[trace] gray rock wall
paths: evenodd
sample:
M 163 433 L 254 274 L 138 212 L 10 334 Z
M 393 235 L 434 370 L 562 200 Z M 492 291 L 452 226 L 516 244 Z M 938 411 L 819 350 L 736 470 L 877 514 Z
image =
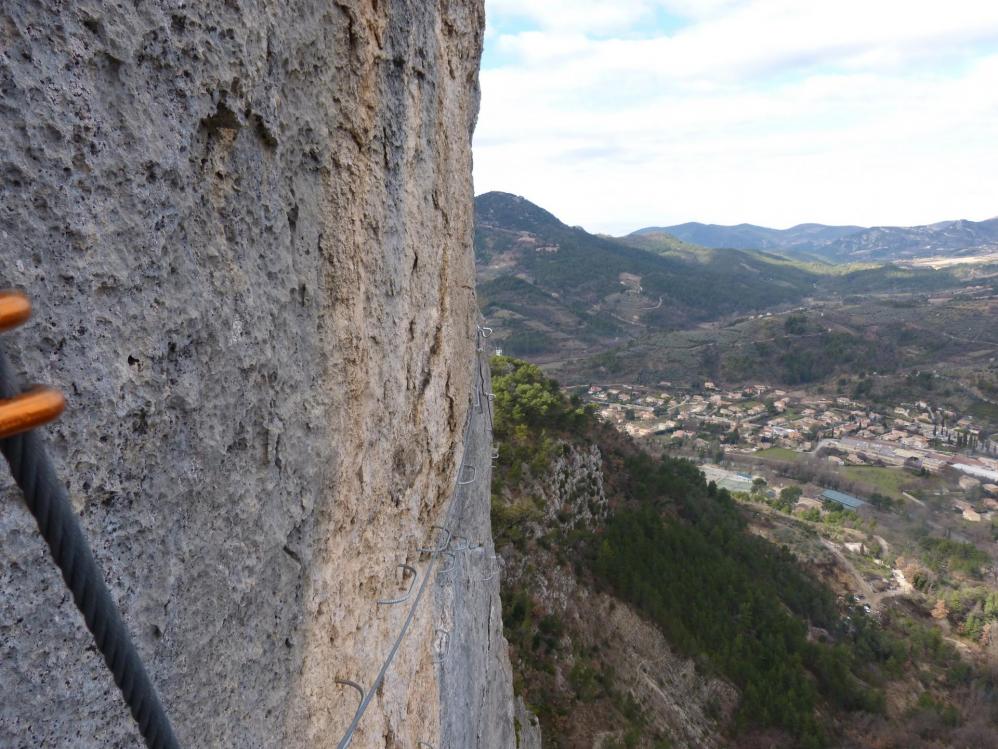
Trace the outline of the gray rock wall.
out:
M 487 398 L 491 388 L 488 369 L 483 366 L 476 381 L 479 391 L 475 397 L 465 447 L 464 485 L 458 485 L 455 499 L 445 518 L 444 525 L 452 531 L 451 555 L 445 558 L 450 571 L 438 574 L 435 592 L 435 647 L 440 687 L 440 746 L 450 749 L 514 749 L 517 745 L 514 724 L 514 701 L 510 661 L 503 633 L 499 590 L 504 564 L 494 548 L 491 529 L 491 406 Z
M 357 702 L 334 679 L 373 677 L 398 629 L 400 612 L 380 609 L 374 600 L 393 587 L 394 565 L 411 560 L 449 500 L 470 389 L 474 326 L 470 136 L 475 121 L 483 13 L 480 0 L 362 2 L 347 0 L 104 3 L 8 0 L 0 6 L 0 285 L 24 288 L 36 302 L 34 320 L 1 342 L 25 379 L 51 383 L 66 392 L 70 410 L 46 435 L 92 545 L 185 746 L 262 747 L 335 746 Z M 10 480 L 0 477 L 0 747 L 136 747 L 138 736 Z M 415 646 L 400 653 L 397 673 L 378 694 L 354 747 L 410 746 L 441 729 L 440 697 L 431 646 L 435 612 L 427 605 L 413 623 Z
M 517 749 L 542 749 L 542 737 L 538 717 L 528 710 L 521 697 L 515 697 L 515 713 L 514 718 L 517 735 Z

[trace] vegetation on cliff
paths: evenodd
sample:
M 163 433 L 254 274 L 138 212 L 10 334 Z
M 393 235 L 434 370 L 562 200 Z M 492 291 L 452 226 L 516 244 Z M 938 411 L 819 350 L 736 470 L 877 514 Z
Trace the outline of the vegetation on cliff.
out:
M 534 366 L 505 356 L 493 359 L 496 437 L 501 451 L 493 482 L 493 524 L 497 548 L 527 567 L 533 555 L 552 555 L 582 585 L 627 603 L 662 631 L 676 652 L 694 659 L 702 673 L 719 675 L 737 687 L 741 697 L 724 730 L 745 746 L 764 739 L 778 746 L 821 747 L 844 730 L 843 724 L 858 719 L 870 725 L 885 725 L 886 694 L 894 680 L 926 674 L 926 685 L 939 691 L 969 688 L 975 677 L 936 630 L 901 614 L 877 624 L 857 606 L 843 606 L 790 552 L 748 532 L 739 506 L 688 461 L 644 454 L 629 439 L 599 421 L 579 403 L 562 396 L 556 383 Z M 547 745 L 559 746 L 580 714 L 602 715 L 607 729 L 618 729 L 625 745 L 667 746 L 665 735 L 654 732 L 627 690 L 617 687 L 621 674 L 603 660 L 598 648 L 580 648 L 563 621 L 546 608 L 535 592 L 512 576 L 504 582 L 504 619 L 519 690 L 541 718 Z M 610 512 L 601 523 L 585 523 L 558 507 L 553 515 L 530 489 L 552 461 L 572 443 L 597 443 L 602 455 Z M 922 717 L 926 737 L 953 729 L 956 709 L 945 699 L 926 691 L 926 698 L 909 709 Z

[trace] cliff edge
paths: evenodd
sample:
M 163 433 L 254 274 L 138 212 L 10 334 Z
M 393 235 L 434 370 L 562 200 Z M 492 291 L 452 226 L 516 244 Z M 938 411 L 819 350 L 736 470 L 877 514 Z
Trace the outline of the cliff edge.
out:
M 356 708 L 356 695 L 335 679 L 371 680 L 399 631 L 405 612 L 375 603 L 409 584 L 394 577 L 397 564 L 414 564 L 450 505 L 476 373 L 470 138 L 478 108 L 477 74 L 484 18 L 481 0 L 337 2 L 63 3 L 10 0 L 0 12 L 0 281 L 28 291 L 36 305 L 33 321 L 1 341 L 21 377 L 58 386 L 69 398 L 69 412 L 47 431 L 47 441 L 111 587 L 185 747 L 335 747 Z M 3 477 L 0 511 L 0 746 L 127 747 L 139 745 L 137 732 L 10 479 Z M 444 608 L 424 605 L 352 744 L 357 747 L 449 746 L 440 731 L 456 731 L 434 638 Z M 491 654 L 498 691 L 477 745 L 507 747 L 513 708 L 504 643 L 467 640 L 471 651 Z M 481 631 L 501 640 L 501 622 L 490 612 Z M 483 582 L 479 595 L 499 606 Z

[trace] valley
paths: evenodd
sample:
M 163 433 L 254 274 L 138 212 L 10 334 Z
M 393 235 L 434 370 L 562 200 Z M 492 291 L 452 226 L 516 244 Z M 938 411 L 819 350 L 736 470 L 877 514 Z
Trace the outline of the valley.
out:
M 492 519 L 509 565 L 504 591 L 532 614 L 507 629 L 522 690 L 547 732 L 578 737 L 552 746 L 589 746 L 590 738 L 569 731 L 561 718 L 597 701 L 610 746 L 685 745 L 695 727 L 678 713 L 699 716 L 743 746 L 941 746 L 987 734 L 996 716 L 974 702 L 998 672 L 998 297 L 998 258 L 978 245 L 961 249 L 951 226 L 938 228 L 953 240 L 945 253 L 930 241 L 904 251 L 903 232 L 863 232 L 862 237 L 889 237 L 883 250 L 836 261 L 832 254 L 704 247 L 656 229 L 614 239 L 571 228 L 522 198 L 496 193 L 479 197 L 476 242 L 481 308 L 495 329 L 496 351 L 532 360 L 570 407 L 556 425 L 549 416 L 560 409 L 550 400 L 544 418 L 519 411 L 517 430 L 496 431 L 501 445 Z M 713 673 L 698 658 L 730 666 L 723 643 L 687 640 L 676 606 L 706 607 L 713 584 L 738 587 L 730 578 L 684 584 L 685 602 L 673 598 L 664 610 L 648 603 L 668 589 L 639 582 L 651 568 L 613 542 L 615 527 L 655 527 L 649 505 L 664 519 L 663 535 L 644 551 L 654 556 L 662 544 L 692 543 L 687 554 L 749 554 L 743 561 L 781 549 L 792 569 L 801 569 L 817 582 L 818 609 L 782 600 L 796 618 L 804 614 L 806 642 L 828 645 L 844 659 L 835 678 L 822 674 L 820 649 L 802 657 L 816 684 L 817 723 L 803 705 L 747 720 L 744 709 L 755 697 L 743 666 L 725 673 L 739 696 L 716 702 L 694 697 L 679 707 L 663 705 L 643 681 L 631 679 L 633 665 L 586 625 L 581 609 L 593 590 L 630 603 L 641 619 L 656 623 L 670 645 L 667 672 Z M 734 523 L 766 545 L 749 551 L 709 530 L 718 510 L 690 498 L 723 496 Z M 830 246 L 859 240 L 850 227 L 807 227 Z M 576 454 L 581 440 L 598 446 L 598 463 L 557 458 Z M 707 543 L 676 538 L 674 523 L 705 529 Z M 565 694 L 542 673 L 560 672 L 575 690 Z M 691 557 L 662 568 L 691 576 Z M 561 696 L 537 706 L 540 687 Z M 762 702 L 770 712 L 781 697 L 773 692 Z M 638 568 L 614 566 L 621 555 Z M 497 371 L 511 371 L 503 356 Z M 681 658 L 699 652 L 688 667 Z M 569 640 L 575 655 L 560 651 Z
M 992 718 L 973 701 L 993 676 L 998 604 L 990 523 L 971 523 L 951 511 L 960 484 L 913 474 L 899 500 L 873 493 L 853 511 L 835 503 L 837 495 L 824 491 L 825 475 L 795 473 L 795 450 L 778 447 L 751 469 L 724 458 L 697 466 L 677 453 L 643 445 L 528 363 L 498 356 L 493 361 L 498 453 L 492 488 L 492 517 L 497 549 L 503 560 L 504 627 L 510 644 L 517 691 L 540 719 L 546 745 L 559 747 L 708 745 L 749 747 L 854 746 L 929 747 L 986 735 Z

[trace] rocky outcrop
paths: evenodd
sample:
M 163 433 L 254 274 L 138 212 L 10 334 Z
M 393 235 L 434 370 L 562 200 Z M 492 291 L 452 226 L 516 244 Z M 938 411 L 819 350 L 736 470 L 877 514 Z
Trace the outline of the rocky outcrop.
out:
M 474 314 L 470 135 L 477 111 L 477 69 L 483 21 L 481 0 L 296 2 L 229 0 L 224 3 L 64 3 L 11 0 L 0 11 L 0 283 L 28 290 L 37 307 L 33 322 L 2 341 L 16 368 L 27 378 L 55 384 L 68 395 L 69 411 L 46 435 L 107 578 L 185 746 L 308 747 L 335 745 L 356 707 L 356 696 L 333 683 L 338 677 L 370 682 L 398 632 L 402 612 L 377 606 L 376 599 L 397 589 L 395 565 L 414 562 L 451 498 L 473 378 Z M 138 736 L 16 492 L 5 479 L 0 514 L 0 746 L 135 747 Z M 436 739 L 448 719 L 432 648 L 436 611 L 424 606 L 352 746 L 411 746 Z M 498 642 L 470 643 L 494 655 L 493 679 L 504 679 Z M 505 712 L 482 729 L 504 735 Z M 498 634 L 496 613 L 489 613 L 482 633 Z M 481 746 L 504 746 L 505 737 L 484 736 Z
M 550 523 L 570 519 L 577 526 L 592 529 L 606 518 L 608 508 L 602 471 L 603 459 L 599 447 L 595 444 L 584 447 L 564 442 L 560 446 L 560 454 L 553 459 L 547 471 L 536 483 L 535 494 L 542 499 L 546 521 Z
M 699 670 L 693 660 L 675 653 L 661 631 L 627 604 L 593 588 L 587 577 L 578 575 L 579 566 L 555 541 L 556 532 L 565 529 L 598 529 L 608 513 L 603 456 L 597 444 L 562 441 L 543 474 L 532 477 L 515 490 L 507 489 L 507 498 L 515 502 L 521 495 L 530 496 L 544 516 L 532 524 L 532 536 L 546 541 L 524 546 L 514 543 L 500 549 L 507 556 L 506 589 L 529 599 L 535 617 L 558 623 L 548 631 L 558 631 L 557 656 L 551 662 L 553 691 L 572 692 L 575 667 L 591 667 L 596 653 L 601 671 L 612 676 L 613 690 L 627 697 L 643 716 L 645 733 L 637 746 L 652 746 L 650 736 L 660 736 L 677 746 L 720 748 L 726 745 L 722 730 L 737 707 L 739 693 L 730 683 Z M 623 744 L 626 731 L 613 727 L 613 720 L 591 693 L 586 704 L 561 722 L 559 739 L 567 746 L 611 747 Z M 539 746 L 539 727 L 519 704 L 515 722 L 521 730 L 521 746 Z M 521 668 L 532 653 L 519 653 Z M 523 679 L 537 678 L 529 672 L 518 674 Z
M 515 714 L 514 719 L 517 738 L 517 749 L 542 749 L 541 733 L 538 718 L 526 708 L 522 698 L 517 697 L 515 703 Z

